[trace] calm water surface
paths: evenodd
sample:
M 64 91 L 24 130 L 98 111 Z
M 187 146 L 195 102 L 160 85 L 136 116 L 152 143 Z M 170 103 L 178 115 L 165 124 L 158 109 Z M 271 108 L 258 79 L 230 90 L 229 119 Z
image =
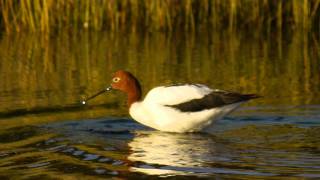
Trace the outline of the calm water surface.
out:
M 162 177 L 225 178 L 242 179 L 251 178 L 270 179 L 289 178 L 293 179 L 310 178 L 320 178 L 320 63 L 319 34 L 302 32 L 280 33 L 272 33 L 268 35 L 215 33 L 204 32 L 192 34 L 174 34 L 152 33 L 142 35 L 136 34 L 80 33 L 63 33 L 50 37 L 43 37 L 36 34 L 0 35 L 0 179 L 103 179 L 111 177 L 133 178 L 150 177 Z M 233 113 L 216 123 L 216 127 L 207 133 L 192 133 L 182 134 L 159 132 L 141 125 L 130 119 L 127 113 L 125 98 L 121 92 L 111 92 L 95 99 L 86 106 L 81 106 L 80 101 L 85 97 L 107 86 L 113 73 L 118 69 L 127 69 L 140 78 L 144 93 L 155 86 L 190 82 L 203 83 L 212 87 L 242 92 L 262 94 L 263 98 L 248 103 Z

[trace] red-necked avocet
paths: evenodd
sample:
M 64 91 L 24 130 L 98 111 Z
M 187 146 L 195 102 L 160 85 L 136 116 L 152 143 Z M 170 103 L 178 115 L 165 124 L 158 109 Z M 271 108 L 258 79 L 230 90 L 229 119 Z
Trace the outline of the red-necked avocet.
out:
M 204 85 L 200 84 L 186 84 L 167 86 L 161 86 L 154 88 L 148 92 L 144 99 L 142 101 L 141 88 L 139 81 L 129 72 L 123 70 L 119 70 L 113 75 L 111 86 L 95 94 L 82 102 L 84 104 L 89 100 L 103 93 L 112 89 L 116 89 L 125 92 L 127 95 L 127 101 L 129 112 L 133 119 L 142 124 L 161 131 L 174 132 L 194 132 L 199 131 L 211 125 L 215 121 L 221 118 L 231 112 L 245 102 L 251 99 L 257 98 L 258 96 L 254 94 L 243 94 L 216 89 L 211 89 Z

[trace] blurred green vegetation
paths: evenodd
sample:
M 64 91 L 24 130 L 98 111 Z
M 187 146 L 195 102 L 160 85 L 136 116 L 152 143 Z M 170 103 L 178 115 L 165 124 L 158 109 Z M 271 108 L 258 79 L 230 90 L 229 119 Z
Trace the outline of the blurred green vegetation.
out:
M 166 31 L 183 30 L 192 31 L 207 28 L 218 30 L 223 30 L 234 31 L 238 29 L 244 29 L 258 31 L 269 31 L 272 29 L 282 30 L 289 29 L 319 29 L 320 25 L 320 0 L 288 0 L 284 1 L 266 0 L 162 0 L 87 0 L 80 1 L 74 0 L 19 0 L 15 1 L 7 0 L 0 0 L 0 19 L 1 27 L 7 32 L 20 32 L 24 30 L 50 33 L 66 29 L 87 29 L 100 30 L 107 29 L 113 31 L 129 30 L 132 31 L 143 31 L 162 30 Z

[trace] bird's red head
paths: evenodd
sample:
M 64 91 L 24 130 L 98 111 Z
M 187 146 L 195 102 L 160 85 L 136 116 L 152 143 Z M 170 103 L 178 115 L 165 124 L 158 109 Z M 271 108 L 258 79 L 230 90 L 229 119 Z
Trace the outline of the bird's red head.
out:
M 138 81 L 130 72 L 122 70 L 118 70 L 113 76 L 111 86 L 113 89 L 117 89 L 124 92 L 128 94 L 128 103 L 129 107 L 133 102 L 140 100 L 141 94 L 141 87 Z

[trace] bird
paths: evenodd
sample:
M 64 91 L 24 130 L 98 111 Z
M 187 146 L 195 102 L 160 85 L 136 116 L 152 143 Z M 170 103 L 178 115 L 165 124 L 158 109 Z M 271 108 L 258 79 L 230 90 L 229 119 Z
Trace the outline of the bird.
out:
M 165 86 L 159 86 L 152 89 L 142 99 L 142 93 L 141 86 L 137 78 L 133 74 L 128 71 L 122 70 L 118 70 L 113 74 L 112 81 L 110 86 L 83 101 L 82 104 L 86 104 L 87 101 L 107 91 L 113 90 L 119 90 L 127 94 L 127 103 L 130 116 L 138 122 L 144 125 L 160 131 L 180 133 L 193 132 L 199 132 L 214 124 L 214 122 L 222 118 L 236 109 L 242 104 L 252 99 L 259 98 L 260 96 L 256 94 L 245 94 L 217 89 L 212 89 L 205 85 L 201 84 L 176 84 Z

